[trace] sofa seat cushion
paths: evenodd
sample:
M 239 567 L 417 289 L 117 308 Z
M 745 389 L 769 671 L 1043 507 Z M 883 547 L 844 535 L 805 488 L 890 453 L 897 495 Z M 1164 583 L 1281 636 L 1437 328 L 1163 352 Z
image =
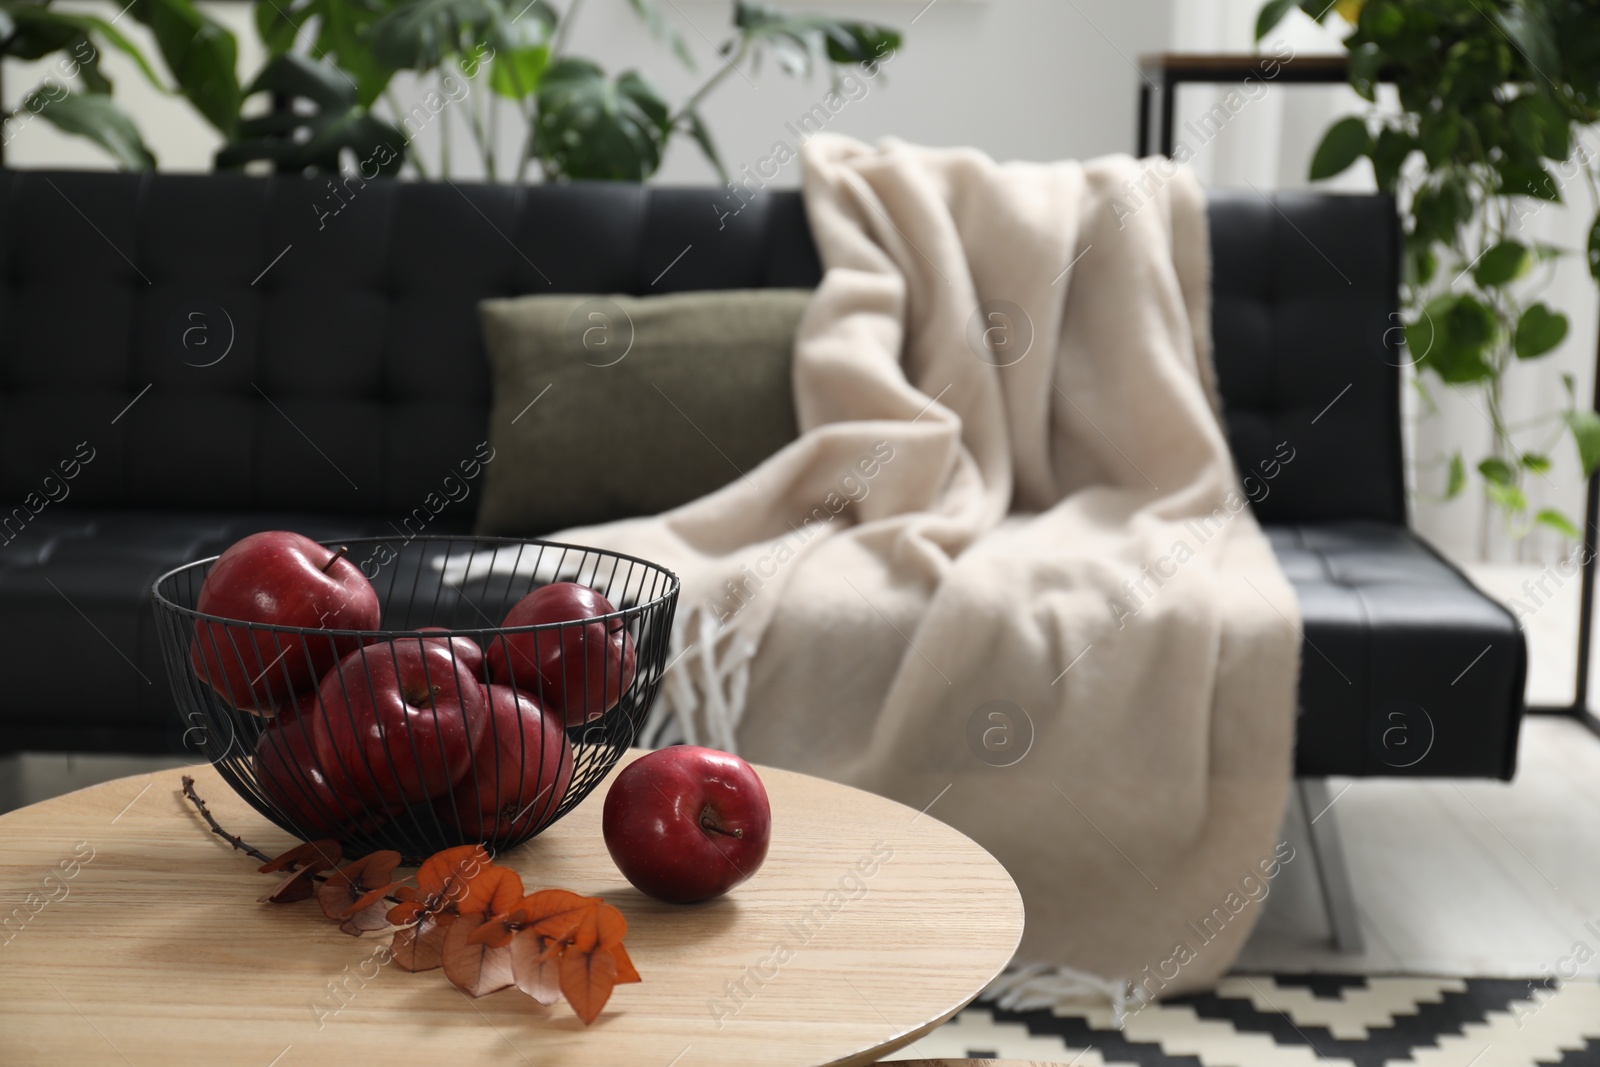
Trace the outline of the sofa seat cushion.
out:
M 8 663 L 16 665 L 0 708 L 0 752 L 26 750 L 184 753 L 184 728 L 176 712 L 157 637 L 148 590 L 159 575 L 184 563 L 218 554 L 239 538 L 266 529 L 292 529 L 317 539 L 396 535 L 396 528 L 379 518 L 296 514 L 66 509 L 49 507 L 36 516 L 21 535 L 0 546 L 0 643 Z M 461 532 L 441 521 L 434 533 Z
M 1302 653 L 1297 771 L 1303 775 L 1400 775 L 1510 778 L 1515 766 L 1516 731 L 1526 672 L 1526 650 L 1519 624 L 1510 611 L 1478 590 L 1463 574 L 1405 528 L 1377 522 L 1266 525 L 1273 548 L 1300 601 L 1305 642 Z

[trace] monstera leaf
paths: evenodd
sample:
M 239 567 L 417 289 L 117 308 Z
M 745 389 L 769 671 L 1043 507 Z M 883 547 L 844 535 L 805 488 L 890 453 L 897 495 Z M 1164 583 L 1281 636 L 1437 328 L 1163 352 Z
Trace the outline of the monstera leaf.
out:
M 488 43 L 491 51 L 489 83 L 491 90 L 505 99 L 523 100 L 537 91 L 551 58 L 550 34 L 553 27 L 553 16 L 548 19 L 542 15 L 496 23 L 492 26 Z M 463 64 L 469 74 L 474 73 L 470 66 Z
M 692 70 L 696 65 L 688 48 L 685 38 L 665 16 L 660 7 L 654 0 L 628 0 L 636 15 L 645 25 L 654 38 L 667 44 L 684 66 Z
M 68 134 L 87 138 L 111 155 L 124 169 L 148 169 L 156 163 L 132 120 L 111 101 L 112 84 L 99 67 L 104 49 L 122 51 L 157 89 L 167 93 L 165 84 L 137 47 L 109 21 L 92 15 L 58 11 L 28 0 L 0 0 L 0 55 L 39 61 L 54 56 L 53 74 L 22 100 L 19 115 L 36 115 Z M 87 92 L 70 92 L 63 80 L 75 78 Z
M 306 26 L 313 26 L 312 54 L 329 61 L 348 74 L 357 86 L 357 101 L 364 107 L 370 106 L 388 85 L 396 69 L 375 56 L 368 41 L 369 30 L 393 8 L 392 0 L 258 0 L 255 7 L 256 28 L 272 57 L 291 51 Z
M 637 72 L 626 72 L 611 82 L 597 65 L 583 59 L 563 58 L 550 65 L 544 74 L 538 93 L 537 151 L 548 175 L 553 178 L 641 181 L 651 176 L 660 165 L 662 153 L 671 130 L 670 108 L 659 95 Z
M 680 117 L 677 128 L 689 134 L 718 175 L 720 181 L 727 185 L 731 179 L 717 149 L 713 138 L 700 113 L 693 109 L 688 109 Z
M 356 86 L 331 64 L 290 52 L 271 59 L 246 92 L 268 92 L 311 102 L 315 111 L 283 110 L 239 122 L 238 136 L 218 152 L 215 163 L 219 169 L 237 167 L 254 160 L 272 160 L 281 174 L 314 171 L 338 172 L 343 150 L 353 151 L 359 171 L 366 177 L 396 172 L 404 161 L 406 138 L 397 128 L 375 117 L 359 104 Z
M 65 133 L 84 137 L 94 142 L 115 158 L 125 170 L 152 169 L 156 160 L 145 145 L 132 120 L 115 105 L 109 96 L 98 94 L 74 94 L 62 90 L 54 96 L 41 90 L 29 94 L 24 100 L 23 108 L 50 122 Z
M 546 0 L 403 0 L 373 25 L 367 38 L 376 59 L 397 69 L 431 70 L 453 59 L 472 77 L 484 60 L 493 60 L 491 88 L 502 96 L 521 98 L 531 95 L 549 58 L 548 42 L 558 17 Z
M 860 63 L 882 58 L 901 46 L 901 34 L 888 28 L 866 23 L 842 21 L 822 16 L 793 16 L 761 4 L 738 0 L 735 7 L 735 23 L 757 63 L 766 49 L 773 50 L 779 63 L 792 74 L 809 75 L 815 58 L 822 57 L 833 63 Z
M 210 123 L 226 136 L 231 136 L 236 128 L 243 97 L 237 75 L 237 42 L 231 32 L 199 11 L 191 0 L 133 0 L 126 10 L 151 30 L 159 49 L 181 92 Z
M 499 0 L 404 0 L 371 27 L 370 41 L 374 56 L 398 69 L 430 70 L 436 67 L 448 57 L 467 51 L 477 42 L 485 40 L 496 22 L 507 17 Z
M 156 88 L 164 92 L 167 88 L 141 51 L 110 22 L 91 15 L 61 12 L 27 0 L 0 0 L 0 53 L 22 59 L 37 60 L 56 52 L 66 52 L 64 59 L 74 66 L 84 86 L 93 93 L 109 93 L 112 84 L 99 69 L 99 42 L 124 53 Z

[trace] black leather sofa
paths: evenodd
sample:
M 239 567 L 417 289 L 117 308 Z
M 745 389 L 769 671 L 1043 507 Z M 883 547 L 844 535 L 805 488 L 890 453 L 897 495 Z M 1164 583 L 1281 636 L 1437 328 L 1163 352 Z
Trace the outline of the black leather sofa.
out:
M 820 270 L 797 195 L 771 191 L 724 219 L 720 190 L 577 184 L 535 187 L 58 172 L 0 172 L 0 647 L 7 686 L 0 704 L 0 751 L 173 752 L 182 744 L 153 631 L 147 589 L 159 573 L 262 528 L 289 527 L 320 537 L 468 530 L 478 491 L 436 514 L 418 508 L 485 438 L 491 389 L 474 307 L 480 298 L 534 292 L 636 293 L 816 284 Z M 1212 199 L 1216 356 L 1231 442 L 1257 511 L 1301 600 L 1305 634 L 1297 763 L 1301 775 L 1511 776 L 1527 655 L 1515 620 L 1406 529 L 1399 414 L 1398 241 L 1393 204 L 1379 197 L 1219 194 Z

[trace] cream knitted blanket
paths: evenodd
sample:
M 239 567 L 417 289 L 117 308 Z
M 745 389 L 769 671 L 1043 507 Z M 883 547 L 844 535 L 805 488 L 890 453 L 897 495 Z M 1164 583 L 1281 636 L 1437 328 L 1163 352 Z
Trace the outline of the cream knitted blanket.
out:
M 801 438 L 717 493 L 657 517 L 564 532 L 556 538 L 624 551 L 666 564 L 684 579 L 673 657 L 646 741 L 686 738 L 883 793 L 963 830 L 1001 860 L 1023 890 L 1028 926 L 1011 977 L 996 986 L 1016 1003 L 1045 1003 L 1083 981 L 1135 999 L 1205 987 L 1227 968 L 1254 922 L 1265 885 L 1292 853 L 1274 850 L 1290 777 L 1299 644 L 1296 601 L 1242 495 L 1215 408 L 1209 322 L 1209 253 L 1203 192 L 1190 174 L 1163 161 L 999 165 L 974 150 L 928 150 L 889 140 L 877 148 L 822 134 L 804 148 L 806 207 L 825 273 L 797 338 L 793 371 Z

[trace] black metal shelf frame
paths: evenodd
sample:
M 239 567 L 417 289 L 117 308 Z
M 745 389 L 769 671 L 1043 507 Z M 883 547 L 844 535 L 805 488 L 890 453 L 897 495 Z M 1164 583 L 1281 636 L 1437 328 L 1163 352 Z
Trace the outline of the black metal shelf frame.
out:
M 1171 158 L 1175 149 L 1175 117 L 1177 88 L 1182 84 L 1241 84 L 1253 80 L 1272 83 L 1332 85 L 1348 83 L 1348 65 L 1344 55 L 1306 56 L 1285 59 L 1269 55 L 1226 55 L 1165 53 L 1140 57 L 1137 151 L 1141 157 L 1151 154 L 1152 133 L 1156 134 L 1158 152 Z M 1590 663 L 1593 635 L 1597 543 L 1600 539 L 1600 471 L 1588 480 L 1585 515 L 1580 595 L 1577 658 L 1573 700 L 1570 705 L 1528 706 L 1529 713 L 1574 716 L 1600 734 L 1600 719 L 1589 706 Z M 1597 348 L 1593 404 L 1600 411 L 1600 348 Z

